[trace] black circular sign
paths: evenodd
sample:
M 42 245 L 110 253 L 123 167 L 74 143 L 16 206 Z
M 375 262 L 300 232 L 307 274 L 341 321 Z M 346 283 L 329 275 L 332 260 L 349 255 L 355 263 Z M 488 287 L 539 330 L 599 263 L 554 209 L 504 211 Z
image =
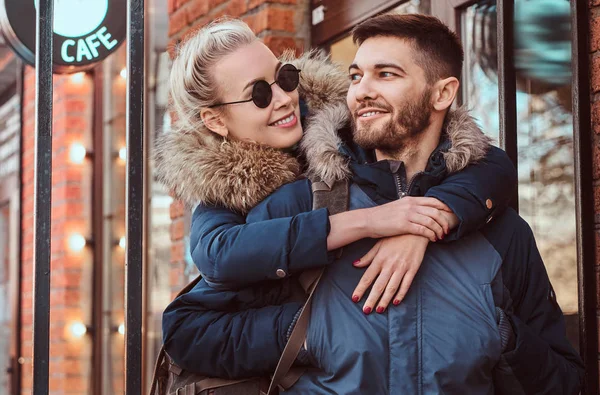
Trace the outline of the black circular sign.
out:
M 127 0 L 54 0 L 54 72 L 69 73 L 80 71 L 91 67 L 104 59 L 118 48 L 126 38 L 126 24 Z M 0 27 L 8 43 L 17 54 L 30 65 L 34 65 L 35 59 L 36 23 L 36 9 L 38 0 L 1 0 L 0 11 Z

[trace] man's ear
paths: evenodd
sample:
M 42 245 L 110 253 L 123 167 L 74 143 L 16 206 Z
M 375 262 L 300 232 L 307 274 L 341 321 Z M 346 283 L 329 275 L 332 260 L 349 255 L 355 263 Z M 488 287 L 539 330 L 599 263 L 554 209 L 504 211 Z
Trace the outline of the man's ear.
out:
M 454 101 L 457 95 L 460 84 L 457 78 L 453 77 L 449 77 L 442 80 L 437 81 L 434 85 L 433 103 L 433 107 L 438 111 L 444 111 L 450 107 Z
M 222 113 L 210 108 L 206 108 L 201 110 L 200 115 L 203 122 L 208 129 L 215 133 L 220 135 L 224 137 L 228 137 L 228 129 L 222 119 Z

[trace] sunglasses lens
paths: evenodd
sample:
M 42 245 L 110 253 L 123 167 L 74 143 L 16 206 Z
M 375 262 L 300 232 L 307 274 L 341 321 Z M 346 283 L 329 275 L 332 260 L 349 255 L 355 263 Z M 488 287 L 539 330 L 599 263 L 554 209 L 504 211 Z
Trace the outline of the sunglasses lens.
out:
M 277 76 L 277 83 L 281 89 L 287 92 L 291 92 L 295 90 L 298 86 L 299 82 L 299 71 L 293 65 L 289 64 L 284 64 L 280 69 Z
M 265 81 L 257 81 L 253 87 L 252 95 L 252 99 L 255 105 L 260 108 L 264 108 L 268 107 L 271 102 L 272 97 L 272 93 L 271 86 Z

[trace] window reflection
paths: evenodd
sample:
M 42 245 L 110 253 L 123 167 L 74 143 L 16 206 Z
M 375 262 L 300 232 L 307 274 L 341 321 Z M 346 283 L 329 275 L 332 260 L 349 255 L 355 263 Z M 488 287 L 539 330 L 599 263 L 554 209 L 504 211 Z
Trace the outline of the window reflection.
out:
M 519 180 L 519 203 L 520 213 L 533 229 L 539 249 L 556 292 L 559 303 L 567 319 L 569 336 L 574 346 L 578 346 L 577 310 L 578 306 L 576 236 L 574 187 L 573 122 L 571 103 L 571 73 L 570 6 L 566 0 L 536 0 L 532 1 L 515 1 L 515 66 L 517 77 L 517 137 Z M 499 140 L 496 10 L 495 1 L 486 1 L 467 8 L 461 20 L 463 42 L 465 46 L 465 72 L 463 78 L 463 101 L 474 113 L 485 133 Z

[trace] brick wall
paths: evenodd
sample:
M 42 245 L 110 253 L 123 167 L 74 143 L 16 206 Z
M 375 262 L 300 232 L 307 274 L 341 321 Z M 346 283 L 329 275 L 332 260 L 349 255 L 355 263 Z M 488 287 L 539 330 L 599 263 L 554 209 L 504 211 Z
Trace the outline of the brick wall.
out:
M 293 48 L 300 53 L 310 45 L 310 37 L 309 0 L 168 0 L 168 10 L 170 17 L 169 36 L 171 40 L 170 51 L 174 48 L 175 44 L 211 21 L 222 16 L 227 16 L 239 18 L 246 22 L 252 29 L 277 56 L 286 49 Z M 181 202 L 175 201 L 171 207 L 170 213 L 172 221 L 171 230 L 171 285 L 174 296 L 190 278 L 186 273 L 185 252 L 185 236 L 188 232 L 189 224 L 189 215 Z
M 92 113 L 92 83 L 86 76 L 54 76 L 54 111 L 53 152 L 51 265 L 52 271 L 50 338 L 50 394 L 78 394 L 89 393 L 90 362 L 91 345 L 89 336 L 76 337 L 71 334 L 70 327 L 74 323 L 90 324 L 89 310 L 91 275 L 86 269 L 92 266 L 90 251 L 85 248 L 78 253 L 68 249 L 68 239 L 75 231 L 87 238 L 91 236 L 90 217 L 91 187 L 88 161 L 76 165 L 69 161 L 69 149 L 72 143 L 78 142 L 89 148 Z M 32 393 L 32 343 L 33 301 L 34 217 L 35 117 L 35 71 L 28 67 L 24 76 L 23 139 L 22 175 L 23 194 L 22 211 L 22 353 L 23 359 L 22 394 Z

